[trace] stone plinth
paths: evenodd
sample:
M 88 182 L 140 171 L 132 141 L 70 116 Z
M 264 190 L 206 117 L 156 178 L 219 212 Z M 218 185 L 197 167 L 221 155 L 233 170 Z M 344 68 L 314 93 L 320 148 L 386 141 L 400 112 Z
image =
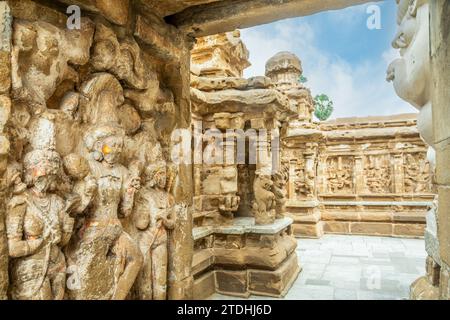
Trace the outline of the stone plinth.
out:
M 215 292 L 230 295 L 245 297 L 252 295 L 259 295 L 275 297 L 280 297 L 285 295 L 301 270 L 297 260 L 295 249 L 297 245 L 291 227 L 293 220 L 289 218 L 278 219 L 273 224 L 261 226 L 255 225 L 254 218 L 235 218 L 232 225 L 226 226 L 194 228 L 193 233 L 195 244 L 193 265 L 194 281 L 194 298 L 204 298 Z

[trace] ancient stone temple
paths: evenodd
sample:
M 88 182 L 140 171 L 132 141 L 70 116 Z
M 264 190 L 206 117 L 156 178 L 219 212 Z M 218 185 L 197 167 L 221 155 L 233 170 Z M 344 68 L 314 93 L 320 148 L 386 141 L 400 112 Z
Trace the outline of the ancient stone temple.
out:
M 262 76 L 249 79 L 242 78 L 242 71 L 249 65 L 247 49 L 240 39 L 238 31 L 200 38 L 192 51 L 191 101 L 194 137 L 203 136 L 202 141 L 198 141 L 200 161 L 194 163 L 194 256 L 193 263 L 194 285 L 194 298 L 204 298 L 215 292 L 246 297 L 251 294 L 281 296 L 287 292 L 300 270 L 295 252 L 296 244 L 291 227 L 293 220 L 285 215 L 285 185 L 289 175 L 279 156 L 279 137 L 290 117 L 296 115 L 296 108 L 290 104 L 289 99 L 276 89 L 269 78 Z
M 414 237 L 426 237 L 427 273 L 412 285 L 411 298 L 450 299 L 450 244 L 448 144 L 450 133 L 448 105 L 449 95 L 448 49 L 448 1 L 397 0 L 399 32 L 392 45 L 401 51 L 401 58 L 393 62 L 387 73 L 398 95 L 415 106 L 420 113 L 384 117 L 349 118 L 320 122 L 313 119 L 314 104 L 310 89 L 299 81 L 303 71 L 300 59 L 290 52 L 281 52 L 267 61 L 265 75 L 246 79 L 242 71 L 249 66 L 249 53 L 237 29 L 297 16 L 369 2 L 365 0 L 314 1 L 310 0 L 269 1 L 175 0 L 0 0 L 0 299 L 29 300 L 125 300 L 205 299 L 215 292 L 246 298 L 252 295 L 283 297 L 301 274 L 303 263 L 296 255 L 298 237 L 319 237 L 327 233 Z

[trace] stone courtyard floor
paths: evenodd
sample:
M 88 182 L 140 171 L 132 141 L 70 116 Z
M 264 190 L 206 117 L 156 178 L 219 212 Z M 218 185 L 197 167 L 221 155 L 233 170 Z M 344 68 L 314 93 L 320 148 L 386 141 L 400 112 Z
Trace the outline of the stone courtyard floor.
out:
M 381 237 L 333 235 L 326 235 L 320 239 L 298 239 L 297 253 L 303 270 L 284 299 L 301 300 L 389 300 L 409 299 L 409 286 L 417 278 L 425 274 L 425 262 L 426 254 L 424 244 L 424 240 Z M 237 298 L 215 294 L 209 298 L 216 300 Z M 267 297 L 251 296 L 250 299 L 268 299 Z

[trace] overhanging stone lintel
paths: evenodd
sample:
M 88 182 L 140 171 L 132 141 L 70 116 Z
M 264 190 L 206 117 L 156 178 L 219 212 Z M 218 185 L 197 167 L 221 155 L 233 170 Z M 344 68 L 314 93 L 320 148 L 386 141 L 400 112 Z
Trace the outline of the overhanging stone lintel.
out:
M 240 28 L 246 28 L 283 19 L 309 15 L 322 11 L 342 9 L 349 6 L 372 2 L 368 0 L 282 0 L 227 0 L 189 7 L 183 11 L 165 18 L 167 21 L 181 29 L 185 32 L 196 37 L 210 35 L 234 30 Z

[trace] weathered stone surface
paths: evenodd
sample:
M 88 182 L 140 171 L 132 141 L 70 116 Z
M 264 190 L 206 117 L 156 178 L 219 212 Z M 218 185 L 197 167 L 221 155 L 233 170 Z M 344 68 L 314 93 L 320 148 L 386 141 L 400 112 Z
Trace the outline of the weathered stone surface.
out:
M 421 277 L 414 282 L 411 286 L 410 291 L 410 299 L 415 300 L 438 300 L 439 298 L 439 287 L 432 286 L 427 280 L 426 276 L 422 277 Z
M 426 212 L 431 205 L 434 197 L 431 183 L 432 177 L 432 169 L 426 157 L 427 146 L 423 143 L 415 126 L 415 114 L 406 114 L 387 117 L 345 118 L 324 122 L 312 129 L 303 129 L 310 124 L 307 119 L 292 121 L 286 137 L 285 157 L 291 159 L 291 169 L 292 175 L 288 183 L 289 209 L 292 212 L 318 197 L 322 206 L 321 211 L 325 232 L 342 233 L 351 232 L 349 223 L 358 221 L 400 223 L 411 223 L 411 226 L 398 226 L 395 230 L 396 236 L 420 236 L 423 231 Z M 411 195 L 422 201 L 409 201 Z M 301 221 L 295 223 L 310 223 L 306 220 Z M 289 78 L 280 78 L 282 82 Z
M 399 236 L 420 237 L 420 238 L 424 237 L 424 234 L 426 225 L 424 224 L 394 224 L 393 229 L 393 236 Z
M 218 78 L 207 77 L 203 77 L 191 76 L 191 87 L 203 91 L 216 91 L 226 89 L 234 89 L 243 90 L 247 88 L 249 84 L 248 80 L 241 78 L 226 77 Z
M 228 112 L 239 112 L 244 108 L 250 112 L 262 112 L 264 111 L 272 113 L 286 109 L 290 111 L 290 107 L 287 98 L 274 89 L 258 89 L 246 91 L 236 90 L 234 89 L 217 92 L 203 92 L 192 87 L 191 94 L 192 100 L 194 103 L 194 112 L 202 114 L 203 113 L 210 113 L 227 111 Z
M 156 17 L 148 15 L 145 16 L 141 15 L 137 15 L 135 25 L 134 36 L 143 43 L 148 46 L 148 49 L 159 58 L 170 61 L 171 63 L 182 61 L 182 56 L 187 48 L 182 35 L 173 27 L 166 25 Z
M 245 28 L 286 18 L 308 15 L 324 10 L 331 10 L 343 8 L 347 6 L 369 2 L 365 0 L 328 0 L 319 2 L 312 0 L 291 0 L 280 2 L 277 0 L 253 0 L 249 1 L 243 0 L 225 0 L 187 8 L 183 11 L 168 18 L 169 21 L 185 32 L 197 36 L 204 36 L 233 30 L 237 28 Z
M 196 44 L 191 52 L 191 64 L 194 65 L 200 76 L 217 77 L 242 77 L 244 69 L 250 66 L 249 57 L 249 53 L 247 49 L 240 38 L 240 33 L 238 29 L 234 31 L 196 39 Z
M 376 235 L 383 235 L 388 236 L 392 235 L 392 233 L 393 225 L 389 223 L 377 223 L 353 222 L 350 226 L 350 232 L 353 234 Z
M 77 5 L 86 10 L 101 14 L 107 19 L 112 22 L 119 25 L 123 25 L 127 24 L 129 16 L 129 0 L 114 0 L 114 4 L 109 0 L 58 0 L 69 5 Z
M 194 280 L 193 291 L 193 299 L 198 300 L 206 299 L 214 293 L 215 293 L 215 273 L 216 272 L 212 271 L 211 272 L 207 272 L 207 273 Z
M 28 0 L 7 0 L 8 3 L 11 9 L 12 14 L 14 18 L 33 21 L 41 20 L 55 25 L 62 28 L 66 26 L 67 18 L 66 14 L 55 9 L 47 6 L 36 1 Z
M 187 44 L 183 35 L 159 18 L 144 27 L 137 21 L 129 24 L 136 16 L 129 1 L 88 1 L 80 0 L 69 3 L 79 5 L 93 21 L 83 16 L 80 30 L 68 30 L 66 24 L 65 5 L 43 1 L 10 1 L 14 18 L 12 59 L 2 53 L 9 49 L 4 19 L 1 24 L 1 63 L 0 127 L 8 131 L 0 133 L 1 173 L 6 172 L 1 186 L 2 204 L 8 204 L 6 230 L 10 246 L 7 250 L 3 225 L 4 209 L 0 207 L 0 249 L 2 257 L 0 269 L 0 297 L 4 299 L 8 288 L 13 299 L 122 299 L 129 298 L 152 299 L 179 299 L 192 297 L 192 213 L 190 207 L 192 200 L 191 183 L 192 167 L 175 168 L 170 162 L 170 133 L 174 127 L 188 127 L 190 122 L 188 105 L 189 83 Z M 146 43 L 139 37 L 132 37 L 133 31 L 155 32 L 162 39 L 167 35 L 176 35 L 161 42 Z M 25 210 L 42 210 L 47 214 L 34 213 L 31 217 L 24 215 Z M 9 280 L 5 277 L 8 260 L 11 267 Z M 9 81 L 12 77 L 12 94 L 9 98 Z M 28 206 L 27 199 L 38 204 L 34 207 Z M 151 243 L 152 235 L 158 234 L 157 241 Z M 145 273 L 151 265 L 153 273 Z M 148 295 L 148 285 L 154 286 Z M 129 29 L 137 24 L 137 30 Z M 139 191 L 141 184 L 145 190 Z

